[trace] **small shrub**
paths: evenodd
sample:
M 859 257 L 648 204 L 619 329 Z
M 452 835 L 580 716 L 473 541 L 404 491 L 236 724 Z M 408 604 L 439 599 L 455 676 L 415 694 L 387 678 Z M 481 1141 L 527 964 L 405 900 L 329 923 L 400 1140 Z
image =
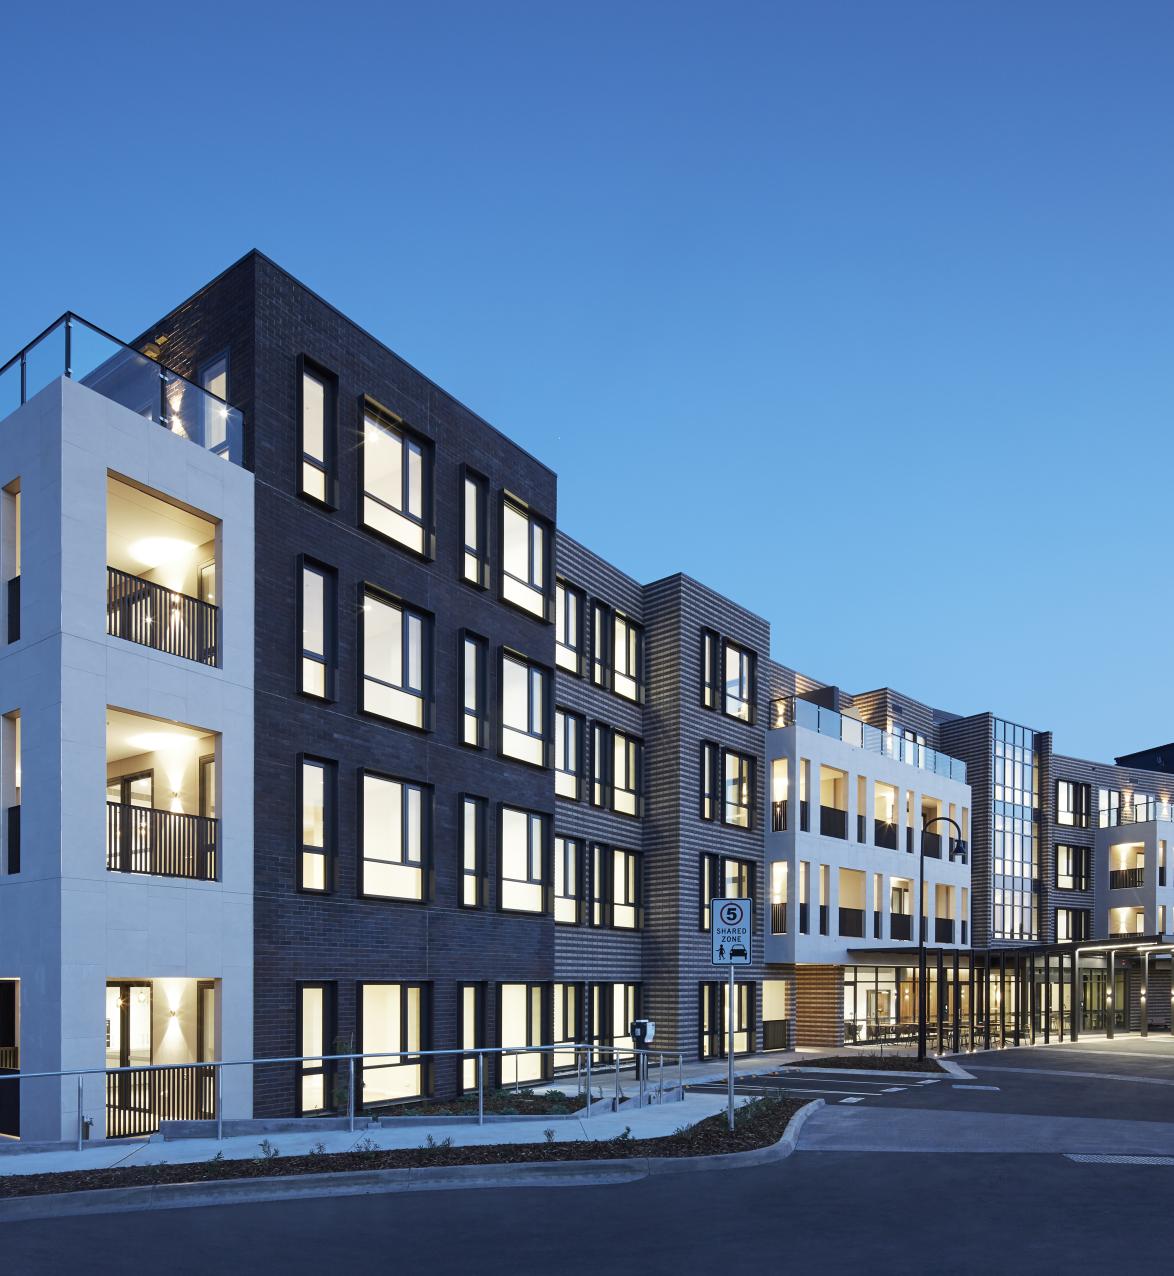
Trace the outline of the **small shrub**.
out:
M 613 1142 L 622 1143 L 626 1143 L 632 1141 L 631 1127 L 629 1125 L 624 1128 L 623 1132 L 613 1137 Z
M 320 1156 L 326 1153 L 325 1145 L 320 1140 L 311 1147 L 309 1154 L 312 1156 Z
M 420 1146 L 424 1149 L 433 1150 L 448 1148 L 452 1146 L 452 1138 L 447 1136 L 438 1142 L 432 1134 L 428 1134 L 424 1143 Z
M 374 1140 L 369 1137 L 365 1136 L 355 1142 L 349 1150 L 353 1152 L 370 1152 L 377 1151 L 379 1146 Z
M 210 1163 L 221 1162 L 225 1159 L 224 1156 L 223 1150 L 218 1150 L 216 1154 L 209 1159 Z
M 549 1145 L 554 1142 L 556 1138 L 556 1133 L 555 1129 L 549 1127 L 544 1129 L 543 1133 L 546 1141 Z
M 279 1155 L 279 1150 L 277 1146 L 271 1143 L 269 1139 L 265 1137 L 259 1145 L 262 1159 L 269 1160 L 276 1159 Z

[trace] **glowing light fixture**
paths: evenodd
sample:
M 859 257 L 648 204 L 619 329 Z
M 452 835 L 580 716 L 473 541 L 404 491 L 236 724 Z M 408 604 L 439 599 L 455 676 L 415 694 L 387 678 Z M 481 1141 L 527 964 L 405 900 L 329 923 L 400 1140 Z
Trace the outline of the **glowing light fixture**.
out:
M 128 554 L 142 566 L 149 569 L 186 563 L 193 557 L 199 547 L 195 543 L 176 537 L 159 536 L 141 538 L 128 545 Z

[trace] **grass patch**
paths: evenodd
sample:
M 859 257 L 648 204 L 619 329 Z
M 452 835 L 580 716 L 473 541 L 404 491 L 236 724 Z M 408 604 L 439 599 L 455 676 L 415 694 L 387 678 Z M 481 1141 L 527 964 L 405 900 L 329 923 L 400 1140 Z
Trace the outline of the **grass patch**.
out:
M 581 1095 L 568 1095 L 556 1090 L 537 1092 L 532 1088 L 522 1088 L 516 1091 L 508 1087 L 485 1092 L 484 1108 L 485 1114 L 515 1116 L 520 1115 L 570 1115 L 583 1109 L 587 1100 Z M 450 1100 L 398 1106 L 378 1114 L 385 1117 L 475 1115 L 477 1111 L 477 1098 L 474 1094 Z
M 804 1058 L 793 1065 L 812 1068 L 835 1069 L 882 1070 L 908 1072 L 947 1072 L 937 1060 L 932 1058 L 921 1060 L 909 1055 L 883 1055 L 869 1053 L 809 1059 Z
M 611 1140 L 561 1142 L 548 1137 L 541 1143 L 453 1146 L 447 1139 L 412 1149 L 377 1149 L 370 1138 L 360 1139 L 352 1149 L 339 1153 L 316 1152 L 309 1155 L 283 1157 L 272 1143 L 252 1159 L 228 1160 L 218 1154 L 203 1162 L 173 1165 L 141 1166 L 0 1177 L 0 1198 L 163 1184 L 184 1184 L 308 1174 L 452 1165 L 542 1163 L 657 1157 L 687 1157 L 746 1151 L 770 1145 L 781 1139 L 788 1121 L 804 1104 L 793 1099 L 767 1097 L 752 1101 L 737 1110 L 734 1131 L 727 1131 L 725 1112 L 680 1129 L 671 1135 L 648 1139 L 633 1139 L 629 1128 Z

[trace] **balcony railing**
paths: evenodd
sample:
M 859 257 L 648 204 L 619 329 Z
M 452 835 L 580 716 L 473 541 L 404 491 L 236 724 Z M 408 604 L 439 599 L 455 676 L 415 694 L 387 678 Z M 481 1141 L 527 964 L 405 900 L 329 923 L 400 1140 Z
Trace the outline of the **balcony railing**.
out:
M 810 812 L 809 802 L 806 800 L 800 800 L 800 831 L 809 832 L 810 825 L 809 810 Z
M 141 1136 L 157 1131 L 162 1120 L 206 1120 L 215 1118 L 215 1068 L 206 1064 L 194 1064 L 189 1067 L 158 1069 L 146 1068 L 106 1073 L 106 1137 L 111 1138 Z
M 825 836 L 846 840 L 847 836 L 847 811 L 820 805 L 820 833 Z
M 844 937 L 863 938 L 865 931 L 865 913 L 863 909 L 839 907 L 838 929 L 839 934 Z
M 19 1070 L 19 1060 L 20 1052 L 18 1044 L 0 1046 L 0 1071 L 14 1072 Z
M 763 1020 L 763 1051 L 786 1050 L 790 1048 L 789 1020 Z
M 125 804 L 107 802 L 107 870 L 212 881 L 217 879 L 218 819 Z
M 874 819 L 874 845 L 881 848 L 896 850 L 898 841 L 898 827 L 895 823 L 891 823 L 878 819 Z
M 107 634 L 206 665 L 218 664 L 218 610 L 216 606 L 109 566 L 107 572 Z
M 7 597 L 6 601 L 7 621 L 7 629 L 6 640 L 9 645 L 19 640 L 21 631 L 21 610 L 20 606 L 21 592 L 21 579 L 19 575 L 9 579 L 7 583 Z
M 777 832 L 786 831 L 788 826 L 788 799 L 783 799 L 772 803 L 772 831 Z
M 912 917 L 908 914 L 891 913 L 890 918 L 890 937 L 895 940 L 909 941 L 912 937 Z
M 777 935 L 787 933 L 788 910 L 788 903 L 784 902 L 772 902 L 771 907 L 771 933 Z
M 772 726 L 777 727 L 797 725 L 843 741 L 853 746 L 875 752 L 963 783 L 967 781 L 965 763 L 928 747 L 871 726 L 857 719 L 820 706 L 797 697 L 787 697 L 772 702 Z
M 801 934 L 809 934 L 809 904 L 805 902 L 801 902 L 799 906 L 799 928 Z
M 935 918 L 935 941 L 939 943 L 953 943 L 955 935 L 955 922 L 951 919 L 939 918 Z
M 1111 870 L 1109 874 L 1109 889 L 1127 889 L 1141 887 L 1144 883 L 1144 867 Z
M 942 850 L 942 839 L 939 833 L 923 830 L 921 835 L 922 841 L 922 852 L 927 857 L 940 859 Z
M 21 864 L 21 808 L 19 804 L 6 809 L 6 821 L 7 874 L 13 875 L 20 872 Z
M 243 420 L 240 411 L 220 398 L 68 311 L 0 368 L 0 420 L 7 416 L 60 376 L 73 379 L 139 415 L 239 465 L 243 463 Z
M 1112 939 L 1131 940 L 1135 940 L 1144 935 L 1146 931 L 1142 930 L 1121 930 L 1111 931 L 1109 937 Z

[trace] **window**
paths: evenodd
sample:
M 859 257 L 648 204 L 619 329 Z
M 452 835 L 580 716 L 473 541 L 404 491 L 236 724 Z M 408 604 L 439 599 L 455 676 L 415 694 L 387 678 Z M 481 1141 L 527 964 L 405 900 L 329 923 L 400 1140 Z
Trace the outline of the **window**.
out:
M 502 499 L 503 543 L 502 599 L 542 619 L 547 618 L 547 592 L 549 537 L 546 526 L 521 505 L 507 497 Z
M 730 857 L 707 853 L 701 857 L 699 912 L 699 928 L 707 932 L 710 922 L 710 902 L 716 898 L 754 898 L 754 864 Z
M 593 844 L 592 849 L 591 925 L 599 927 L 611 927 L 619 929 L 639 929 L 643 924 L 642 858 L 639 853 L 601 844 Z
M 501 811 L 499 905 L 502 910 L 532 913 L 545 913 L 550 911 L 547 899 L 547 865 L 548 820 L 546 816 L 503 806 Z
M 572 983 L 555 983 L 552 988 L 553 1014 L 553 1039 L 552 1044 L 569 1048 L 553 1052 L 552 1064 L 555 1070 L 577 1067 L 578 1061 L 578 1052 L 571 1048 L 580 1038 L 579 1019 L 579 986 Z
M 702 1058 L 725 1057 L 729 1048 L 730 1019 L 728 1012 L 729 992 L 726 983 L 708 982 L 699 986 L 699 1024 L 700 1034 L 699 1053 Z M 745 1053 L 754 1050 L 756 1040 L 755 1017 L 755 985 L 751 982 L 735 983 L 733 1008 L 734 1054 Z
M 329 374 L 302 358 L 301 363 L 299 414 L 301 463 L 300 472 L 300 493 L 332 508 L 337 503 L 336 482 L 334 469 L 337 391 L 337 380 Z
M 423 1096 L 424 1090 L 424 1063 L 415 1053 L 426 1048 L 425 1017 L 425 988 L 419 984 L 395 983 L 364 983 L 359 985 L 360 1050 L 363 1055 L 383 1054 L 402 1057 L 365 1061 L 362 1065 L 362 1107 L 366 1107 Z
M 486 588 L 489 582 L 488 569 L 488 484 L 485 478 L 471 471 L 465 470 L 463 480 L 463 579 L 480 588 Z
M 362 706 L 364 710 L 406 725 L 423 729 L 428 725 L 427 703 L 429 622 L 427 617 L 368 588 L 364 593 L 362 620 L 363 679 Z
M 630 1025 L 634 1019 L 641 1017 L 641 985 L 637 983 L 597 983 L 590 986 L 590 1013 L 589 1034 L 592 1045 L 601 1048 L 593 1052 L 596 1060 L 605 1064 L 613 1063 L 615 1057 L 612 1050 L 627 1051 L 632 1049 L 633 1044 L 630 1032 Z
M 723 823 L 746 829 L 752 826 L 754 759 L 748 756 L 728 750 L 724 752 L 724 790 Z
M 700 815 L 703 820 L 712 821 L 718 819 L 718 796 L 720 751 L 718 745 L 709 741 L 703 741 L 701 747 L 700 772 Z
M 300 803 L 302 824 L 299 882 L 300 889 L 307 891 L 326 892 L 333 888 L 332 872 L 335 832 L 334 802 L 337 774 L 334 764 L 318 759 L 303 757 L 300 764 Z
M 429 457 L 423 444 L 402 429 L 402 422 L 378 415 L 369 407 L 364 414 L 362 459 L 363 521 L 365 526 L 421 555 L 425 555 L 430 549 L 426 532 L 426 502 L 430 484 Z
M 559 707 L 555 714 L 555 790 L 557 795 L 575 801 L 580 800 L 582 787 L 584 729 L 584 721 L 581 717 Z
M 612 750 L 611 801 L 612 809 L 619 813 L 635 816 L 641 815 L 642 741 L 621 731 L 612 731 Z
M 1089 936 L 1089 911 L 1084 909 L 1056 908 L 1055 913 L 1056 942 L 1086 940 Z
M 753 653 L 727 641 L 724 650 L 724 714 L 748 723 L 755 722 L 755 657 Z
M 643 652 L 643 632 L 641 627 L 617 612 L 613 617 L 613 660 L 612 689 L 619 695 L 636 703 L 643 699 L 644 691 L 642 670 Z
M 422 786 L 364 772 L 361 776 L 362 834 L 362 862 L 361 893 L 365 895 L 419 901 L 426 899 L 426 879 L 429 813 L 426 791 Z
M 225 452 L 228 446 L 227 429 L 227 412 L 223 406 L 201 396 L 201 408 L 203 435 L 202 444 L 208 450 L 219 453 Z M 197 381 L 200 387 L 218 399 L 227 401 L 229 359 L 228 352 L 224 351 L 201 366 L 197 374 Z
M 556 584 L 555 618 L 556 630 L 556 665 L 578 677 L 582 675 L 582 665 L 584 597 L 581 591 L 559 579 Z
M 461 1046 L 463 1050 L 471 1051 L 485 1047 L 484 1007 L 485 999 L 485 985 L 480 983 L 459 984 Z M 462 1060 L 462 1090 L 467 1091 L 478 1089 L 478 1059 L 475 1054 Z M 486 1089 L 492 1082 L 487 1074 L 482 1080 Z M 486 1062 L 482 1055 L 481 1066 L 483 1070 Z
M 334 630 L 336 610 L 336 574 L 329 569 L 303 559 L 301 569 L 301 616 L 302 646 L 300 680 L 300 690 L 305 694 L 324 699 L 333 699 L 335 692 Z
M 1087 890 L 1089 885 L 1089 848 L 1069 845 L 1056 844 L 1055 884 L 1058 889 Z
M 704 628 L 701 632 L 701 701 L 703 708 L 716 709 L 718 705 L 718 666 L 720 655 L 720 638 L 714 631 Z
M 485 854 L 486 800 L 480 797 L 464 796 L 461 801 L 461 857 L 460 906 L 467 908 L 482 908 L 485 904 Z
M 605 604 L 597 602 L 593 604 L 592 619 L 592 682 L 599 687 L 608 687 L 611 678 L 613 653 L 612 634 L 613 630 L 611 609 Z
M 576 925 L 580 922 L 580 903 L 582 895 L 582 845 L 578 840 L 559 836 L 555 838 L 554 865 L 554 918 L 557 923 Z
M 1056 786 L 1056 823 L 1061 826 L 1084 828 L 1088 827 L 1088 814 L 1090 802 L 1090 785 L 1070 781 L 1058 780 Z
M 501 751 L 505 756 L 537 766 L 550 766 L 548 751 L 550 741 L 546 707 L 549 675 L 545 669 L 509 652 L 502 651 L 502 718 Z
M 1098 793 L 1098 827 L 1114 827 L 1120 824 L 1120 817 L 1121 795 L 1119 790 L 1104 788 L 1099 788 Z
M 506 1049 L 541 1046 L 549 1040 L 545 1019 L 545 987 L 537 983 L 503 983 L 498 986 L 499 1008 L 497 1017 L 500 1046 Z M 506 1085 L 538 1081 L 549 1073 L 549 1056 L 538 1049 L 500 1056 L 500 1083 Z
M 488 655 L 487 639 L 464 631 L 462 638 L 462 711 L 461 740 L 463 744 L 482 749 L 486 745 L 488 723 L 486 703 L 486 670 Z
M 299 1053 L 304 1061 L 300 1064 L 298 1086 L 298 1113 L 307 1115 L 329 1111 L 335 1106 L 331 1091 L 334 1065 L 320 1057 L 334 1053 L 335 987 L 333 983 L 305 983 L 298 986 L 298 1019 Z

